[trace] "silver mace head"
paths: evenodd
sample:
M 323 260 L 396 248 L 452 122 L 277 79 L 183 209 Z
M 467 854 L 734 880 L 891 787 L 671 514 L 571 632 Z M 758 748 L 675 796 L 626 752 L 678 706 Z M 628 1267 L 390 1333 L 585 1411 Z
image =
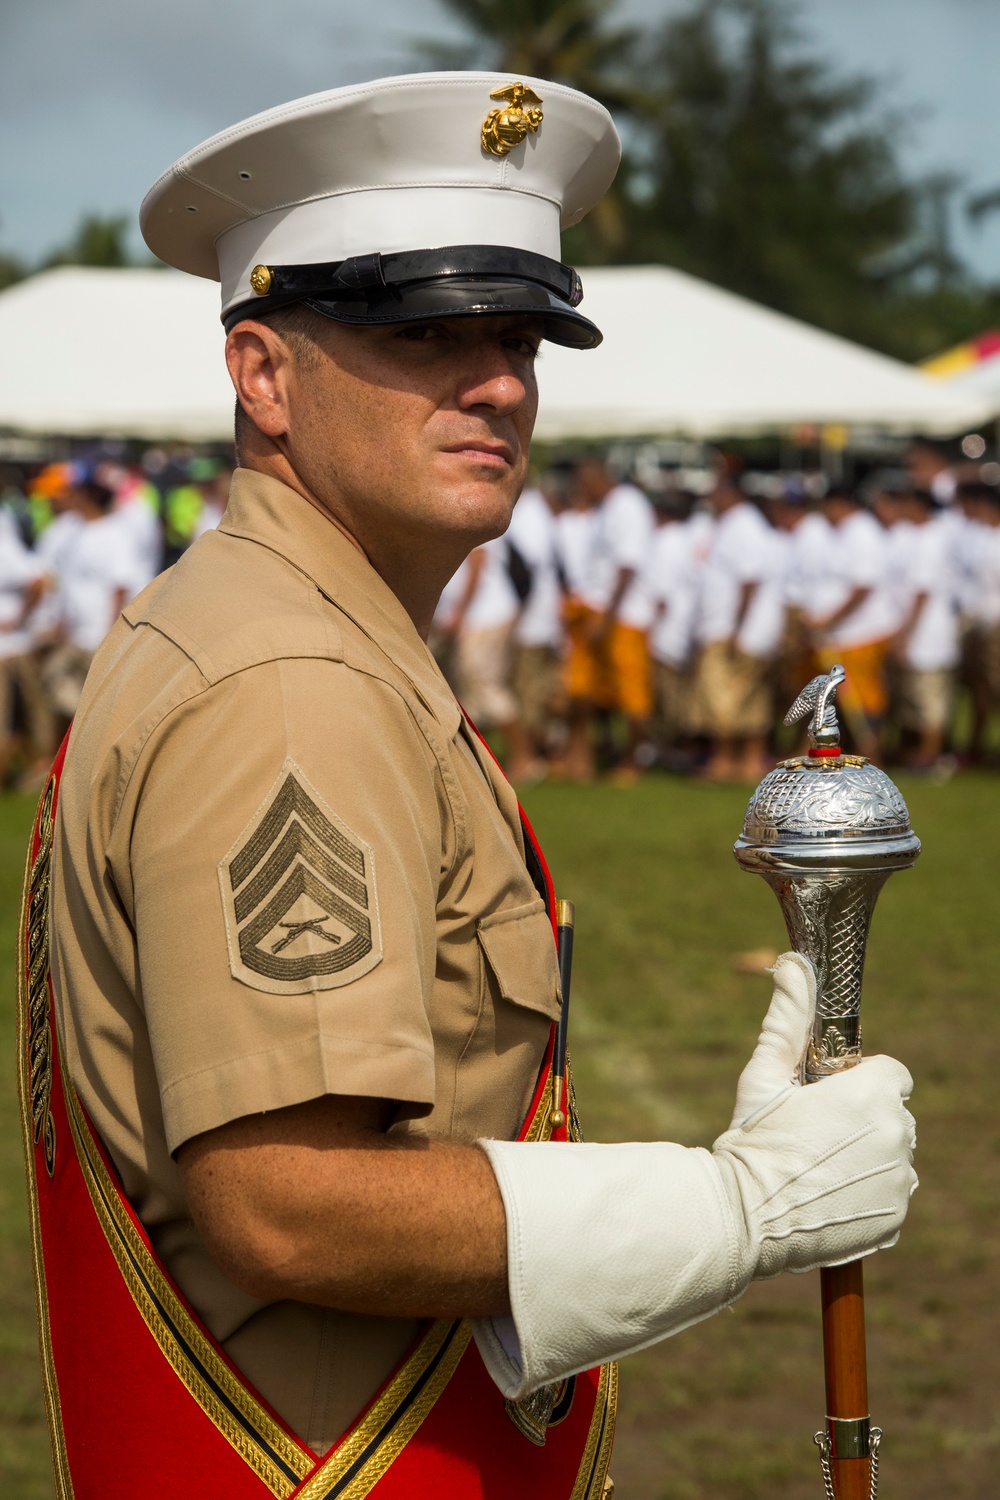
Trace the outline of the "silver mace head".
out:
M 922 847 L 912 830 L 905 802 L 892 780 L 866 758 L 842 753 L 835 701 L 836 690 L 846 677 L 840 665 L 813 679 L 797 698 L 784 719 L 786 726 L 810 717 L 808 754 L 781 762 L 761 782 L 748 803 L 742 834 L 733 849 L 741 868 L 761 875 L 777 894 L 793 949 L 811 959 L 817 977 L 817 1013 L 813 1038 L 803 1062 L 803 1076 L 810 1082 L 855 1064 L 861 1057 L 861 988 L 869 928 L 877 896 L 890 873 L 913 865 Z

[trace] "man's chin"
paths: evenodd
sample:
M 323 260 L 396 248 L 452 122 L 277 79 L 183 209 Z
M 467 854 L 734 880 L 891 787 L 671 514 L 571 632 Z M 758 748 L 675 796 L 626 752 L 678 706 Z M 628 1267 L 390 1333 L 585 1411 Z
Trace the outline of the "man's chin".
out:
M 512 503 L 503 507 L 475 505 L 456 499 L 453 507 L 442 507 L 439 500 L 420 529 L 420 541 L 414 536 L 414 544 L 419 547 L 425 544 L 435 551 L 445 550 L 460 555 L 466 555 L 477 547 L 503 534 L 509 525 Z

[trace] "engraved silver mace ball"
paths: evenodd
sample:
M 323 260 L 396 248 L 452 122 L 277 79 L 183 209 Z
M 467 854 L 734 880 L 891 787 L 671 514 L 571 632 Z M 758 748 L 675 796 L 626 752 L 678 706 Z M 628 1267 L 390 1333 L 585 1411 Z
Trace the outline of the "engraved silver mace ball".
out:
M 803 1078 L 810 1083 L 861 1060 L 861 988 L 870 921 L 879 892 L 890 874 L 913 865 L 922 847 L 911 829 L 907 808 L 893 780 L 866 758 L 842 753 L 834 694 L 846 675 L 839 664 L 807 685 L 784 718 L 786 726 L 810 717 L 808 754 L 781 762 L 761 782 L 748 804 L 742 833 L 733 850 L 742 869 L 760 874 L 777 894 L 793 949 L 811 959 L 817 977 L 817 1011 L 813 1037 L 803 1062 Z

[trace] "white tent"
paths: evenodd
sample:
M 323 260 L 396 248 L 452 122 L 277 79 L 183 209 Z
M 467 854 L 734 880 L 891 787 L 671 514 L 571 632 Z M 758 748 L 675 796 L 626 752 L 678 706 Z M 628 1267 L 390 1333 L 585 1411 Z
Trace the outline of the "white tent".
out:
M 104 269 L 65 267 L 39 274 L 0 293 L 0 428 L 77 436 L 101 435 L 212 440 L 232 437 L 234 397 L 223 357 L 224 337 L 219 319 L 219 287 L 214 283 L 159 269 Z
M 585 270 L 583 309 L 605 333 L 604 344 L 586 355 L 546 345 L 539 368 L 540 402 L 537 436 L 554 440 L 586 436 L 688 435 L 706 437 L 780 431 L 798 424 L 830 424 L 949 434 L 964 430 L 983 418 L 982 401 L 962 395 L 897 361 L 783 315 L 673 269 L 653 266 Z
M 703 437 L 780 431 L 801 422 L 952 433 L 968 429 L 988 414 L 984 403 L 898 363 L 665 267 L 591 269 L 585 273 L 585 308 L 606 334 L 602 347 L 584 354 L 545 344 L 538 371 L 541 396 L 537 434 L 543 440 L 592 439 L 686 434 Z M 41 274 L 0 293 L 0 429 L 32 433 L 216 440 L 232 434 L 233 395 L 223 361 L 217 284 L 168 271 L 66 268 Z

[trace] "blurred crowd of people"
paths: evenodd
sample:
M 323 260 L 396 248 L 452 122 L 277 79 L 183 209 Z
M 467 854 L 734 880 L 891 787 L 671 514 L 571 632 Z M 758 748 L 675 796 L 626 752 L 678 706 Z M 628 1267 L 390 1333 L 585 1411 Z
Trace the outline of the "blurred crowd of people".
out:
M 695 494 L 679 472 L 649 495 L 634 482 L 618 479 L 599 456 L 557 465 L 519 499 L 508 534 L 478 549 L 450 582 L 436 617 L 433 649 L 471 718 L 504 738 L 506 770 L 514 781 L 530 782 L 549 775 L 586 783 L 602 772 L 627 783 L 658 766 L 714 781 L 757 781 L 777 756 L 798 751 L 797 732 L 780 731 L 781 717 L 810 677 L 840 661 L 848 674 L 838 700 L 846 744 L 860 753 L 941 777 L 956 767 L 954 728 L 957 690 L 967 689 L 963 758 L 982 760 L 991 713 L 1000 705 L 1000 466 L 994 463 L 953 466 L 933 443 L 913 443 L 901 467 L 871 472 L 860 486 L 845 489 L 814 476 L 745 472 L 734 459 L 718 454 Z
M 524 783 L 550 776 L 586 783 L 602 773 L 627 783 L 658 767 L 715 781 L 756 781 L 779 756 L 800 749 L 796 734 L 779 728 L 784 713 L 808 678 L 840 661 L 847 673 L 838 703 L 847 744 L 861 753 L 939 776 L 956 767 L 955 702 L 962 701 L 961 759 L 979 762 L 988 756 L 990 719 L 1000 704 L 1000 464 L 950 461 L 937 445 L 919 440 L 898 468 L 877 470 L 849 490 L 822 476 L 749 471 L 730 455 L 714 454 L 696 470 L 666 469 L 644 486 L 618 476 L 599 454 L 555 463 L 520 496 L 507 535 L 477 549 L 448 584 L 436 616 L 431 646 L 470 717 L 494 737 L 512 780 Z M 225 511 L 232 466 L 220 458 L 152 453 L 142 464 L 107 457 L 46 465 L 10 478 L 0 497 L 0 783 L 38 784 L 74 712 L 94 653 L 123 607 Z
M 150 464 L 158 484 L 144 466 L 105 459 L 46 464 L 25 475 L 7 475 L 0 501 L 0 786 L 16 779 L 24 788 L 40 784 L 78 704 L 86 674 L 98 646 L 126 605 L 202 531 L 218 524 L 225 507 L 231 470 L 227 463 L 195 456 L 178 463 Z

